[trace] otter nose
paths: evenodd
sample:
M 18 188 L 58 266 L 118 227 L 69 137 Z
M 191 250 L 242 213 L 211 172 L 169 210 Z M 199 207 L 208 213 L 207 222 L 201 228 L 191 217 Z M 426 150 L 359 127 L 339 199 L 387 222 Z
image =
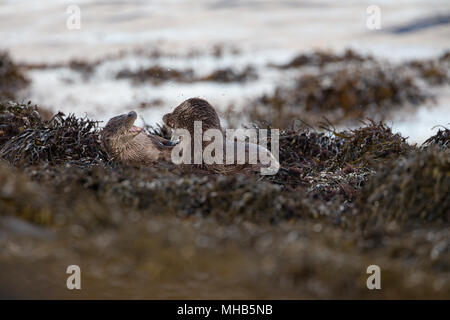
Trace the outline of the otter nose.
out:
M 137 115 L 135 111 L 130 111 L 132 112 L 129 112 L 127 116 L 131 118 L 133 117 L 137 117 Z

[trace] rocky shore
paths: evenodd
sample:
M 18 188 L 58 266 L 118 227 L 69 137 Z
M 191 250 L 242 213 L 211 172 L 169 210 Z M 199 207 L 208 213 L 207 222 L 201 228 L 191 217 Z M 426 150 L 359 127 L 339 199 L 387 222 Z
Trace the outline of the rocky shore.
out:
M 13 288 L 17 297 L 58 296 L 72 297 L 65 289 L 65 265 L 79 264 L 83 270 L 84 288 L 76 297 L 97 298 L 360 298 L 446 298 L 450 289 L 449 256 L 450 170 L 449 129 L 442 128 L 422 146 L 412 145 L 382 122 L 367 121 L 356 130 L 336 131 L 330 126 L 321 129 L 304 126 L 282 130 L 280 137 L 280 162 L 283 169 L 275 176 L 225 176 L 182 172 L 174 165 L 168 163 L 149 168 L 123 168 L 106 157 L 99 144 L 99 123 L 90 119 L 58 114 L 45 121 L 33 104 L 5 102 L 0 105 L 0 175 L 2 183 L 0 190 L 0 259 L 4 270 L 0 279 L 4 289 Z M 380 265 L 383 277 L 383 290 L 376 292 L 366 289 L 366 267 L 372 264 Z M 9 275 L 21 272 L 28 274 L 27 281 Z M 145 128 L 164 136 L 162 128 Z M 27 283 L 33 283 L 33 290 L 25 290 Z

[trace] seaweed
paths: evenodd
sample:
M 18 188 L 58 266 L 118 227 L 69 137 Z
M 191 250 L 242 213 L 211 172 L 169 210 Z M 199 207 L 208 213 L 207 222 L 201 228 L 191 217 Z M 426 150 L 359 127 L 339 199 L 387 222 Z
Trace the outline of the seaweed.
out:
M 2 183 L 0 189 L 0 211 L 2 215 L 9 215 L 18 217 L 36 223 L 45 225 L 49 224 L 52 218 L 52 208 L 56 207 L 54 199 L 49 192 L 45 192 L 40 185 L 31 181 L 22 173 L 17 171 L 17 169 L 8 165 L 0 160 L 0 180 Z
M 19 114 L 31 115 L 31 117 L 22 117 L 18 124 L 19 126 L 22 121 L 26 121 L 24 126 L 8 128 L 9 136 L 7 141 L 0 150 L 0 156 L 15 165 L 25 166 L 29 165 L 38 164 L 42 162 L 51 164 L 72 163 L 83 165 L 107 161 L 107 157 L 100 147 L 99 136 L 98 122 L 90 120 L 86 118 L 77 118 L 73 115 L 66 116 L 62 113 L 58 113 L 49 121 L 42 121 L 31 105 L 10 105 L 5 111 L 15 111 L 15 118 Z M 18 135 L 11 136 L 16 133 Z
M 438 149 L 443 150 L 448 150 L 450 147 L 450 131 L 448 128 L 444 127 L 441 129 L 439 129 L 437 133 L 433 136 L 427 139 L 421 146 L 421 148 L 426 149 L 432 146 L 436 146 Z
M 369 56 L 365 57 L 360 55 L 351 49 L 347 49 L 342 55 L 334 54 L 330 52 L 321 51 L 317 51 L 307 54 L 302 53 L 295 56 L 292 60 L 287 63 L 280 65 L 272 65 L 275 67 L 282 69 L 297 68 L 305 66 L 314 66 L 323 67 L 328 64 L 332 63 L 345 62 L 362 62 L 366 61 L 373 60 L 373 58 Z
M 349 49 L 341 55 L 318 51 L 310 53 L 301 53 L 292 60 L 284 64 L 273 66 L 281 70 L 290 69 L 288 75 L 289 82 L 276 85 L 272 92 L 266 92 L 258 97 L 249 99 L 242 106 L 242 110 L 234 111 L 234 106 L 230 105 L 225 112 L 225 116 L 229 124 L 236 126 L 241 125 L 243 117 L 246 121 L 261 120 L 269 120 L 272 126 L 280 128 L 287 128 L 293 119 L 302 119 L 316 125 L 323 121 L 324 114 L 333 124 L 348 125 L 353 125 L 359 120 L 370 118 L 378 120 L 386 120 L 401 108 L 413 109 L 426 101 L 433 100 L 433 94 L 428 89 L 432 86 L 449 84 L 449 73 L 448 53 L 432 59 L 424 60 L 415 60 L 396 64 L 369 56 L 363 56 Z
M 410 154 L 406 157 L 401 157 L 397 160 L 379 169 L 368 185 L 362 191 L 356 203 L 360 215 L 359 220 L 363 229 L 373 229 L 391 227 L 402 224 L 421 226 L 425 223 L 440 223 L 448 226 L 450 215 L 450 153 L 448 149 L 440 151 L 434 147 L 430 147 L 425 150 L 420 150 Z
M 74 58 L 67 61 L 58 62 L 52 63 L 24 63 L 20 64 L 20 67 L 25 70 L 43 70 L 54 69 L 67 68 L 73 71 L 79 72 L 84 79 L 89 79 L 95 72 L 98 66 L 105 62 L 122 57 L 124 55 L 121 51 L 117 54 L 109 55 L 103 57 L 96 60 L 91 61 L 82 59 L 78 59 Z
M 398 107 L 407 104 L 414 106 L 428 99 L 429 95 L 420 90 L 411 77 L 393 68 L 387 68 L 376 65 L 369 67 L 349 68 L 326 72 L 319 74 L 304 74 L 297 78 L 293 86 L 278 86 L 272 94 L 265 94 L 249 102 L 247 107 L 243 109 L 243 113 L 249 118 L 259 120 L 269 120 L 274 127 L 285 128 L 289 126 L 291 121 L 296 118 L 305 119 L 315 124 L 323 121 L 322 117 L 324 113 L 334 124 L 342 123 L 351 119 L 361 119 L 377 117 L 382 120 Z
M 322 133 L 311 127 L 283 130 L 280 134 L 280 148 L 279 159 L 282 167 L 277 175 L 263 177 L 262 179 L 275 184 L 286 190 L 303 188 L 316 199 L 330 200 L 337 196 L 341 196 L 345 199 L 352 201 L 360 188 L 372 173 L 377 164 L 390 161 L 415 149 L 406 143 L 406 139 L 397 134 L 393 134 L 390 128 L 380 122 L 369 121 L 359 128 L 354 130 L 338 132 L 324 125 Z M 72 163 L 81 166 L 96 164 L 109 163 L 109 159 L 100 148 L 98 123 L 86 118 L 79 119 L 70 114 L 67 118 L 59 112 L 51 121 L 43 121 L 34 113 L 34 126 L 23 126 L 21 131 L 17 131 L 1 149 L 0 156 L 15 165 L 30 166 L 46 163 L 52 165 Z M 171 132 L 167 127 L 159 125 L 155 127 L 144 125 L 144 129 L 148 133 L 170 139 Z M 22 113 L 34 110 L 30 105 L 20 105 L 15 107 L 20 119 Z M 267 145 L 270 149 L 270 138 Z
M 45 282 L 41 289 L 32 271 L 28 273 L 36 291 L 46 297 L 60 292 L 49 280 L 60 274 L 71 260 L 83 259 L 83 271 L 93 287 L 83 291 L 84 297 L 137 297 L 192 297 L 192 287 L 199 289 L 197 297 L 210 296 L 211 292 L 219 298 L 303 297 L 330 298 L 372 298 L 374 293 L 366 288 L 366 267 L 371 264 L 381 265 L 385 287 L 381 294 L 385 298 L 446 298 L 450 287 L 448 276 L 450 150 L 438 147 L 445 144 L 446 131 L 441 130 L 420 148 L 408 144 L 402 136 L 394 133 L 385 123 L 368 120 L 355 129 L 340 131 L 327 122 L 316 128 L 304 123 L 280 131 L 280 160 L 282 167 L 276 176 L 242 175 L 224 176 L 203 171 L 185 171 L 177 165 L 162 162 L 147 168 L 125 167 L 108 160 L 101 150 L 98 140 L 98 122 L 59 113 L 50 121 L 42 119 L 31 104 L 3 104 L 0 115 L 8 115 L 13 127 L 23 129 L 10 131 L 3 147 L 0 162 L 0 260 L 4 271 L 0 275 L 2 285 L 11 280 L 3 274 L 23 274 L 30 265 Z M 4 223 L 5 218 L 27 221 L 44 230 L 51 230 L 56 238 L 37 239 Z M 167 137 L 171 135 L 164 126 L 144 126 L 147 132 Z M 266 122 L 253 125 L 271 130 L 271 125 Z M 14 288 L 20 286 L 19 277 L 14 279 Z M 181 279 L 190 279 L 189 289 Z
M 154 85 L 158 85 L 168 81 L 175 81 L 183 83 L 190 83 L 207 81 L 227 83 L 236 82 L 244 82 L 254 80 L 258 78 L 258 76 L 255 70 L 252 66 L 248 66 L 240 72 L 230 68 L 217 69 L 204 76 L 197 76 L 192 69 L 179 70 L 171 68 L 165 68 L 158 65 L 155 65 L 147 68 L 142 68 L 135 71 L 132 71 L 128 69 L 123 69 L 116 74 L 116 79 L 131 79 L 134 84 L 141 84 L 146 82 L 150 82 Z
M 410 152 L 416 148 L 410 145 L 406 142 L 406 138 L 402 137 L 399 133 L 394 134 L 391 129 L 385 123 L 381 122 L 376 123 L 372 119 L 367 122 L 363 122 L 364 126 L 357 129 L 350 130 L 349 132 L 337 133 L 333 130 L 333 134 L 343 138 L 344 142 L 339 148 L 339 150 L 333 159 L 332 167 L 347 165 L 369 167 L 374 168 L 379 161 L 389 162 L 402 155 Z
M 9 101 L 11 102 L 0 102 L 0 148 L 12 138 L 25 130 L 29 128 L 34 128 L 41 124 L 41 117 L 38 111 L 38 107 L 36 105 L 32 106 L 30 101 L 26 104 L 20 103 L 16 103 Z
M 308 187 L 308 193 L 316 199 L 331 200 L 337 196 L 344 200 L 353 200 L 358 194 L 360 189 L 373 174 L 379 164 L 388 163 L 415 150 L 415 146 L 410 146 L 401 135 L 392 133 L 391 129 L 382 122 L 377 123 L 369 119 L 363 126 L 352 130 L 338 132 L 326 124 L 322 125 L 322 133 L 311 127 L 285 130 L 280 133 L 279 152 L 279 158 L 282 169 L 274 176 L 268 176 L 263 178 L 286 188 L 295 188 L 299 186 Z
M 415 61 L 410 63 L 410 66 L 415 69 L 416 69 L 420 77 L 426 81 L 431 85 L 442 85 L 450 83 L 450 78 L 447 71 L 448 67 L 447 68 L 439 64 L 434 61 Z
M 125 167 L 108 158 L 99 144 L 99 122 L 60 113 L 53 116 L 44 108 L 27 103 L 0 102 L 0 276 L 0 295 L 12 287 L 24 297 L 74 297 L 64 286 L 66 264 L 83 262 L 83 277 L 89 280 L 89 287 L 79 293 L 84 298 L 193 298 L 227 298 L 447 298 L 450 287 L 449 242 L 450 178 L 449 129 L 442 127 L 419 147 L 411 145 L 381 120 L 392 110 L 429 98 L 416 84 L 415 75 L 431 84 L 446 84 L 449 52 L 433 60 L 394 66 L 348 51 L 342 55 L 317 52 L 299 56 L 279 68 L 295 74 L 295 82 L 290 86 L 281 85 L 272 93 L 251 101 L 242 113 L 250 118 L 264 120 L 253 126 L 267 129 L 280 128 L 280 170 L 274 177 L 251 174 L 227 176 L 200 170 L 187 170 L 174 164 L 162 162 L 147 168 Z M 188 70 L 169 70 L 156 66 L 120 75 L 137 83 L 172 81 L 183 82 L 205 81 L 236 82 L 252 81 L 258 75 L 251 70 L 218 69 L 203 78 Z M 26 85 L 19 73 L 27 67 L 14 64 L 3 56 L 12 67 L 6 87 L 10 98 Z M 376 264 L 382 268 L 383 290 L 366 290 L 366 266 Z M 42 67 L 68 67 L 87 75 L 94 73 L 97 63 L 74 61 Z M 144 126 L 144 131 L 169 139 L 172 133 L 166 126 Z M 347 129 L 337 129 L 335 125 L 353 119 L 373 118 Z M 36 237 L 24 228 L 27 224 L 52 236 Z M 224 54 L 224 47 L 216 46 L 213 54 L 220 59 Z M 165 102 L 154 100 L 137 107 L 159 106 Z M 148 58 L 157 59 L 162 53 L 155 50 Z M 313 66 L 320 74 L 304 75 Z M 293 117 L 307 120 L 292 125 Z M 22 79 L 10 87 L 11 79 Z
M 25 88 L 29 85 L 30 81 L 23 72 L 21 68 L 11 59 L 10 55 L 6 52 L 0 52 L 0 102 L 4 100 L 15 100 L 19 91 Z
M 450 66 L 449 51 L 442 53 L 442 55 L 436 59 L 420 60 L 413 60 L 406 64 L 406 66 L 416 71 L 419 77 L 426 81 L 428 84 L 433 86 L 440 85 L 450 84 L 450 77 L 448 71 Z
M 138 69 L 137 71 L 133 71 L 126 69 L 119 71 L 116 75 L 116 79 L 130 79 L 136 84 L 149 81 L 154 85 L 158 85 L 166 81 L 192 82 L 194 75 L 193 69 L 179 70 L 166 68 L 156 65 L 150 67 Z
M 162 165 L 152 168 L 140 168 L 142 169 L 120 167 L 112 169 L 107 167 L 93 166 L 82 168 L 76 166 L 55 168 L 43 170 L 32 167 L 26 169 L 31 173 L 34 180 L 55 190 L 65 190 L 61 197 L 71 197 L 74 202 L 78 194 L 84 195 L 80 190 L 88 191 L 96 194 L 96 198 L 107 203 L 114 203 L 117 208 L 130 211 L 137 211 L 144 215 L 157 215 L 162 212 L 165 216 L 172 215 L 178 217 L 198 216 L 203 217 L 213 217 L 218 221 L 229 223 L 242 221 L 265 222 L 276 223 L 280 221 L 312 214 L 307 203 L 289 194 L 284 194 L 280 187 L 272 184 L 259 181 L 255 178 L 242 175 L 232 176 L 226 176 L 194 173 L 182 174 L 175 168 Z M 99 224 L 91 220 L 90 225 Z
M 253 66 L 247 66 L 245 69 L 239 72 L 234 70 L 230 68 L 218 69 L 205 76 L 200 78 L 195 81 L 204 81 L 221 82 L 225 83 L 238 82 L 245 82 L 255 80 L 258 78 L 256 71 Z

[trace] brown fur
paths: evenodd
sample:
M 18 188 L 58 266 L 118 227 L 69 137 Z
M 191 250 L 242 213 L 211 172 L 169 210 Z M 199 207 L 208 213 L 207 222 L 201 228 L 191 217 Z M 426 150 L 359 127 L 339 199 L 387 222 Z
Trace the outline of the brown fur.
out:
M 209 129 L 218 129 L 222 132 L 224 144 L 224 164 L 215 164 L 209 165 L 205 164 L 199 165 L 194 165 L 195 167 L 223 174 L 234 174 L 240 172 L 249 172 L 261 168 L 261 164 L 225 164 L 225 136 L 218 116 L 214 108 L 205 100 L 198 98 L 193 98 L 186 100 L 174 109 L 174 111 L 163 116 L 163 121 L 170 129 L 184 129 L 188 130 L 191 136 L 191 146 L 194 146 L 194 121 L 202 121 L 202 134 Z M 212 142 L 207 141 L 203 141 L 202 146 L 203 151 L 207 145 Z M 245 148 L 248 154 L 249 146 L 247 142 Z M 235 141 L 235 152 L 236 154 L 237 145 Z M 194 151 L 192 149 L 192 157 Z
M 194 121 L 202 121 L 202 129 L 205 131 L 211 128 L 222 129 L 219 118 L 214 108 L 205 100 L 198 98 L 192 98 L 187 100 L 186 100 L 174 109 L 174 111 L 163 116 L 163 122 L 169 127 L 173 129 L 180 128 L 187 129 L 193 137 L 194 127 Z
M 118 162 L 126 165 L 135 166 L 145 166 L 153 164 L 161 160 L 170 161 L 170 157 L 173 144 L 169 141 L 160 137 L 139 131 L 133 125 L 137 117 L 136 113 L 133 110 L 132 112 L 114 117 L 110 119 L 104 128 L 101 133 L 101 145 L 108 155 Z

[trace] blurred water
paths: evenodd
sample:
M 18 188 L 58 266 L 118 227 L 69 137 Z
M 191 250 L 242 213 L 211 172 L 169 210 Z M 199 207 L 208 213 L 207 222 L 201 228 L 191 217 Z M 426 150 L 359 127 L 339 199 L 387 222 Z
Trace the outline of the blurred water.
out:
M 318 47 L 336 49 L 350 46 L 396 56 L 420 56 L 429 55 L 448 47 L 448 26 L 442 25 L 416 33 L 398 35 L 385 32 L 374 32 L 366 28 L 366 9 L 374 1 L 338 1 L 326 0 L 304 1 L 223 1 L 192 0 L 172 1 L 98 1 L 90 0 L 66 1 L 43 0 L 39 1 L 15 0 L 1 1 L 0 14 L 0 35 L 3 40 L 1 45 L 9 49 L 20 59 L 43 61 L 87 56 L 93 58 L 115 50 L 156 46 L 180 52 L 193 48 L 207 48 L 216 43 L 229 43 L 244 49 L 260 50 L 278 48 L 286 50 L 304 50 Z M 444 0 L 420 1 L 411 0 L 407 1 L 377 1 L 381 9 L 382 26 L 384 30 L 422 18 L 450 12 L 450 3 Z M 68 30 L 66 26 L 67 8 L 72 3 L 81 8 L 81 30 Z
M 22 62 L 55 63 L 73 58 L 92 60 L 122 51 L 131 52 L 138 49 L 155 50 L 182 55 L 194 49 L 209 52 L 214 45 L 222 44 L 227 48 L 238 48 L 242 53 L 238 55 L 227 54 L 218 60 L 208 55 L 188 59 L 173 57 L 162 58 L 157 62 L 168 68 L 192 67 L 202 75 L 220 66 L 239 68 L 251 63 L 259 70 L 260 79 L 247 85 L 206 83 L 182 84 L 170 82 L 157 86 L 134 86 L 127 81 L 115 81 L 113 72 L 124 66 L 137 68 L 149 64 L 148 60 L 131 55 L 102 65 L 91 78 L 85 79 L 76 72 L 66 69 L 31 71 L 33 83 L 26 97 L 39 104 L 55 109 L 105 120 L 111 116 L 126 111 L 142 102 L 162 98 L 164 105 L 138 111 L 150 124 L 160 122 L 161 115 L 188 97 L 197 96 L 205 98 L 222 109 L 230 104 L 242 104 L 247 99 L 272 90 L 276 84 L 286 80 L 265 66 L 270 62 L 283 62 L 298 52 L 319 49 L 343 50 L 348 47 L 394 61 L 435 56 L 449 48 L 450 28 L 448 23 L 402 33 L 389 32 L 392 28 L 410 24 L 421 19 L 450 13 L 450 2 L 446 0 L 422 1 L 413 0 L 395 1 L 376 1 L 381 9 L 382 31 L 369 31 L 366 26 L 366 9 L 373 1 L 337 1 L 327 0 L 305 1 L 224 1 L 189 0 L 175 1 L 105 1 L 83 0 L 76 1 L 50 0 L 32 1 L 16 0 L 12 1 L 0 1 L 0 49 L 8 49 L 14 58 Z M 437 106 L 430 110 L 424 106 L 417 114 L 393 119 L 394 126 L 413 141 L 420 141 L 429 136 L 432 125 L 449 123 L 448 89 L 437 90 Z M 81 30 L 69 30 L 66 26 L 68 4 L 78 5 L 81 10 Z

